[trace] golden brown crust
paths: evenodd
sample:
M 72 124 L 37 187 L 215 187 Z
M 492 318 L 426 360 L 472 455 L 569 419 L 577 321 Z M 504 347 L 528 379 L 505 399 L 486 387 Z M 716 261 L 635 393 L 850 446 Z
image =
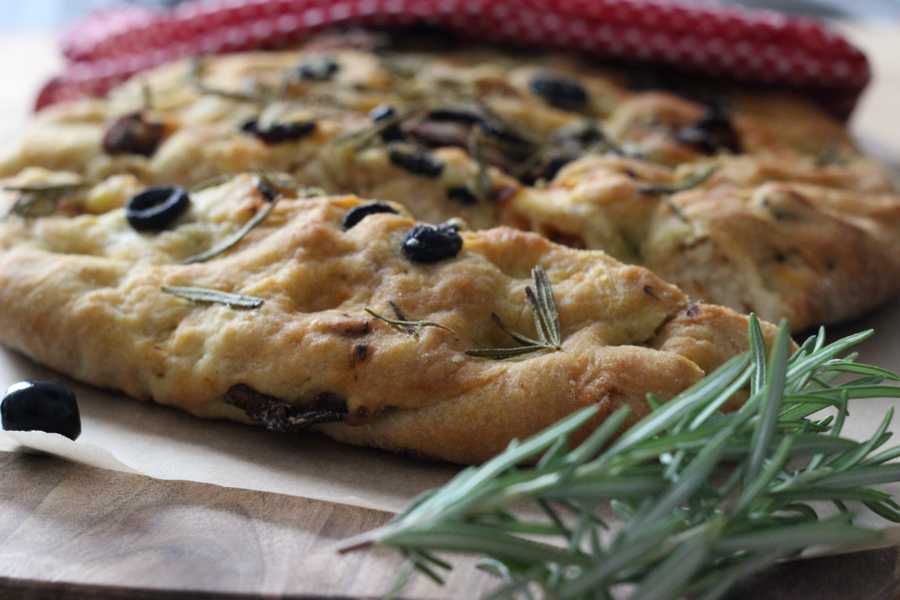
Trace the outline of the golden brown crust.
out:
M 601 252 L 578 251 L 553 244 L 538 235 L 505 228 L 463 233 L 464 247 L 458 257 L 433 264 L 412 263 L 399 251 L 402 238 L 415 222 L 402 214 L 375 214 L 343 232 L 341 221 L 361 201 L 355 197 L 287 198 L 234 249 L 205 263 L 185 265 L 178 262 L 196 250 L 197 241 L 214 245 L 263 206 L 253 175 L 193 195 L 192 208 L 169 232 L 142 235 L 129 229 L 121 208 L 101 215 L 57 216 L 28 221 L 12 217 L 0 230 L 0 335 L 6 344 L 77 379 L 184 409 L 198 416 L 225 418 L 289 430 L 338 416 L 343 424 L 320 426 L 327 434 L 342 440 L 461 462 L 482 461 L 514 438 L 529 435 L 581 406 L 600 404 L 603 414 L 625 403 L 632 407 L 634 419 L 646 410 L 646 392 L 668 399 L 741 348 L 747 320 L 726 309 L 705 306 L 701 315 L 682 326 L 687 297 L 642 267 L 622 265 Z M 491 320 L 495 312 L 509 328 L 536 336 L 523 291 L 536 264 L 546 269 L 560 310 L 562 351 L 539 353 L 515 362 L 466 356 L 468 349 L 515 345 Z M 266 302 L 255 311 L 194 303 L 161 292 L 162 285 L 198 286 L 260 297 Z M 366 306 L 388 315 L 392 302 L 411 318 L 434 321 L 452 330 L 427 328 L 416 338 L 366 314 Z M 89 231 L 91 244 L 72 254 L 71 249 Z
M 746 347 L 747 318 L 708 300 L 773 320 L 787 317 L 795 329 L 856 316 L 900 292 L 900 200 L 883 169 L 857 152 L 842 127 L 810 104 L 789 95 L 721 89 L 716 102 L 704 104 L 666 92 L 630 90 L 624 73 L 590 67 L 564 56 L 520 56 L 492 49 L 459 52 L 378 54 L 327 46 L 340 68 L 332 81 L 309 82 L 290 75 L 298 62 L 326 51 L 321 44 L 304 51 L 245 54 L 211 60 L 202 75 L 204 91 L 191 86 L 184 62 L 148 74 L 153 106 L 140 108 L 140 83 L 128 83 L 106 100 L 85 101 L 48 110 L 0 165 L 0 175 L 19 186 L 80 183 L 40 219 L 12 215 L 0 224 L 0 339 L 21 352 L 82 380 L 185 409 L 195 415 L 249 422 L 286 432 L 313 426 L 343 441 L 460 462 L 477 462 L 583 406 L 600 406 L 595 423 L 625 404 L 635 420 L 647 411 L 647 392 L 667 400 Z M 288 196 L 237 247 L 209 261 L 185 266 L 182 261 L 217 244 L 263 210 L 267 201 L 254 176 L 243 174 L 192 195 L 191 209 L 167 230 L 153 235 L 132 231 L 122 214 L 125 201 L 149 184 L 194 184 L 212 176 L 266 170 Z M 536 336 L 525 293 L 534 266 L 545 268 L 559 304 L 563 347 L 511 362 L 471 357 L 466 350 L 515 344 L 491 319 L 494 313 L 511 329 Z M 400 251 L 401 240 L 417 220 L 436 222 L 462 216 L 464 246 L 459 256 L 434 264 L 411 263 Z M 193 303 L 162 292 L 163 285 L 196 286 L 260 297 L 265 303 L 253 311 Z M 398 214 L 374 214 L 345 232 L 340 222 L 361 200 L 355 196 L 316 197 L 295 191 L 300 184 L 391 201 Z M 555 106 L 534 92 L 535 76 L 562 75 L 583 85 L 587 100 L 575 109 Z M 366 313 L 366 307 L 386 315 L 438 322 L 414 336 Z M 388 102 L 404 117 L 393 132 L 373 125 L 367 111 Z M 271 127 L 306 124 L 295 140 Z M 0 196 L 3 213 L 24 196 L 13 192 Z M 399 158 L 428 148 L 427 162 Z M 454 109 L 458 114 L 424 118 L 432 109 Z M 121 134 L 136 121 L 138 141 Z M 696 134 L 704 118 L 716 132 Z M 257 97 L 245 102 L 216 89 Z
M 201 77 L 208 87 L 261 96 L 279 91 L 276 99 L 258 104 L 198 91 L 190 85 L 186 63 L 164 67 L 115 91 L 109 101 L 91 100 L 46 110 L 13 152 L 0 161 L 0 174 L 24 182 L 43 181 L 48 175 L 34 167 L 74 172 L 96 184 L 70 199 L 77 210 L 100 213 L 121 205 L 141 185 L 151 183 L 193 183 L 218 174 L 259 168 L 291 172 L 302 184 L 400 202 L 421 220 L 433 222 L 461 216 L 475 229 L 504 224 L 537 231 L 562 244 L 604 250 L 620 260 L 649 267 L 699 299 L 757 313 L 768 319 L 788 318 L 795 330 L 856 317 L 900 292 L 900 199 L 885 170 L 856 150 L 843 127 L 809 102 L 787 94 L 704 88 L 714 106 L 725 106 L 736 133 L 737 148 L 704 148 L 684 142 L 677 132 L 702 120 L 710 106 L 660 90 L 636 91 L 628 87 L 629 73 L 589 66 L 563 55 L 514 55 L 498 49 L 380 52 L 361 50 L 357 39 L 332 36 L 311 42 L 306 51 L 251 53 L 209 60 Z M 495 201 L 450 194 L 453 187 L 477 188 L 479 168 L 471 155 L 471 129 L 456 123 L 422 123 L 421 115 L 430 108 L 489 109 L 490 113 L 530 140 L 550 141 L 549 149 L 576 159 L 545 186 L 525 187 L 514 177 L 524 166 L 501 159 L 490 169 Z M 444 168 L 438 177 L 417 176 L 391 162 L 387 146 L 371 136 L 363 146 L 335 141 L 371 126 L 367 111 L 383 103 L 418 114 L 406 136 L 430 146 Z M 141 82 L 149 82 L 155 106 L 141 114 L 167 132 L 151 156 L 105 152 L 100 143 L 116 117 L 141 109 Z M 588 94 L 588 104 L 575 110 L 554 107 L 529 87 L 536 76 L 549 74 L 579 81 Z M 304 139 L 286 143 L 265 143 L 240 128 L 251 117 L 265 123 L 314 120 L 316 129 Z M 289 76 L 299 62 L 325 54 L 340 65 L 331 82 L 307 82 Z M 718 169 L 713 177 L 693 190 L 673 194 L 645 193 L 647 185 L 672 184 L 707 167 Z M 586 122 L 599 127 L 613 143 L 591 143 L 573 150 L 565 132 Z

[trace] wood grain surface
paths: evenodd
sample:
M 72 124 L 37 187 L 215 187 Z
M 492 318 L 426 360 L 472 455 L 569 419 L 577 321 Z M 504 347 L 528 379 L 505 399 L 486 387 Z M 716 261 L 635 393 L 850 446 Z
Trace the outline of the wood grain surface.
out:
M 46 456 L 0 453 L 0 598 L 87 600 L 144 599 L 319 597 L 326 596 L 381 597 L 390 589 L 403 562 L 399 556 L 380 550 L 338 555 L 334 548 L 339 540 L 383 524 L 391 516 L 387 513 L 275 494 L 232 489 L 199 483 L 166 481 L 79 466 Z M 734 593 L 731 600 L 889 600 L 897 597 L 898 548 L 791 563 L 750 582 Z M 423 577 L 414 578 L 402 593 L 409 598 L 473 598 L 492 587 L 491 579 L 475 569 L 472 561 L 462 561 L 442 589 Z
M 387 513 L 275 494 L 232 489 L 199 483 L 163 481 L 71 464 L 46 456 L 0 453 L 0 598 L 16 591 L 30 598 L 100 598 L 133 597 L 132 592 L 141 589 L 144 597 L 168 597 L 154 593 L 163 590 L 178 591 L 183 598 L 196 597 L 197 592 L 269 595 L 345 595 L 361 597 L 381 596 L 390 589 L 403 560 L 392 553 L 377 551 L 338 555 L 334 548 L 339 540 L 381 525 L 391 516 Z M 412 597 L 443 597 L 449 592 L 473 596 L 489 585 L 488 577 L 473 569 L 461 569 L 452 576 L 443 590 L 423 579 L 414 580 L 406 591 Z
M 338 540 L 378 526 L 391 516 L 385 513 L 294 497 L 186 482 L 161 481 L 70 464 L 48 457 L 0 453 L 0 599 L 131 599 L 320 596 L 380 597 L 390 588 L 403 561 L 383 550 L 339 556 L 333 550 Z M 898 597 L 898 549 L 894 548 L 788 564 L 750 582 L 734 593 L 731 600 L 887 600 Z M 871 54 L 876 78 L 853 121 L 853 129 L 867 146 L 895 165 L 900 163 L 900 26 L 847 27 L 849 34 Z M 29 108 L 32 89 L 59 65 L 49 36 L 8 36 L 0 40 L 0 71 L 11 85 L 0 88 L 0 105 L 6 118 L 0 122 L 0 132 L 6 139 L 21 127 Z M 493 584 L 490 578 L 474 569 L 471 560 L 455 571 L 443 589 L 420 577 L 403 591 L 404 598 L 474 598 Z

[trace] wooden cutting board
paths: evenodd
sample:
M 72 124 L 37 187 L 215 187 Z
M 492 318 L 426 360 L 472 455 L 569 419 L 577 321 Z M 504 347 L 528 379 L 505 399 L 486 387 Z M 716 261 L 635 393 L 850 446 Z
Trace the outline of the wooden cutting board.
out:
M 50 457 L 0 453 L 0 598 L 96 600 L 129 599 L 184 599 L 222 597 L 246 598 L 296 596 L 307 597 L 324 596 L 381 597 L 389 590 L 403 561 L 386 551 L 363 552 L 340 556 L 333 551 L 337 541 L 385 523 L 390 514 L 289 496 L 186 482 L 171 482 L 74 465 Z M 896 597 L 897 547 L 852 555 L 806 561 L 785 566 L 738 591 L 731 600 L 889 600 Z M 468 564 L 456 569 L 442 589 L 420 576 L 403 590 L 404 598 L 474 598 L 492 586 L 492 580 Z
M 70 599 L 263 597 L 339 595 L 361 597 L 380 597 L 390 588 L 402 561 L 391 553 L 376 551 L 339 556 L 333 551 L 338 540 L 378 526 L 391 517 L 387 513 L 281 495 L 184 482 L 161 481 L 70 464 L 47 457 L 0 453 L 0 598 L 66 598 Z M 784 566 L 744 586 L 733 598 L 812 600 L 886 600 L 898 597 L 898 549 L 893 548 L 847 556 L 805 561 Z M 871 54 L 876 78 L 854 119 L 853 128 L 865 145 L 896 166 L 900 161 L 900 26 L 847 27 L 851 36 Z M 42 36 L 8 36 L 0 40 L 0 70 L 7 85 L 0 86 L 0 132 L 5 140 L 15 135 L 27 117 L 35 87 L 57 68 L 58 60 L 52 40 Z M 439 588 L 421 577 L 403 591 L 404 597 L 475 597 L 492 586 L 492 580 L 468 564 L 452 573 L 445 588 Z

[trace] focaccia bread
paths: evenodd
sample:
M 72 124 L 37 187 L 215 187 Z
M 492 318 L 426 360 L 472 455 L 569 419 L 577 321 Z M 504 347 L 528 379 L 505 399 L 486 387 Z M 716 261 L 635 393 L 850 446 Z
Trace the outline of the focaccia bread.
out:
M 192 194 L 172 221 L 152 231 L 138 230 L 132 214 L 119 207 L 99 214 L 55 214 L 29 220 L 15 215 L 0 223 L 0 340 L 32 358 L 85 382 L 122 391 L 131 396 L 176 406 L 202 417 L 232 419 L 286 432 L 314 427 L 339 440 L 464 463 L 480 461 L 501 450 L 512 438 L 530 435 L 580 407 L 599 404 L 598 421 L 623 404 L 630 405 L 633 420 L 648 411 L 646 393 L 667 400 L 746 347 L 747 319 L 726 308 L 690 302 L 686 295 L 645 268 L 622 264 L 602 252 L 577 250 L 558 245 L 537 234 L 503 227 L 480 231 L 459 231 L 454 224 L 423 230 L 400 205 L 376 205 L 353 196 L 312 196 L 279 180 L 247 174 Z M 558 309 L 559 344 L 507 358 L 483 350 L 522 347 L 506 330 L 538 339 L 526 288 L 549 293 Z M 17 198 L 12 193 L 0 199 L 0 208 L 8 209 Z M 249 223 L 257 223 L 239 242 L 233 236 Z
M 893 297 L 900 289 L 900 199 L 884 169 L 858 151 L 842 125 L 809 101 L 791 94 L 649 79 L 646 70 L 603 67 L 570 56 L 486 48 L 423 50 L 377 36 L 329 36 L 296 51 L 248 53 L 169 65 L 136 78 L 105 99 L 80 101 L 44 111 L 15 148 L 0 163 L 0 175 L 17 184 L 43 185 L 52 180 L 46 170 L 69 173 L 78 185 L 52 195 L 71 214 L 104 214 L 121 206 L 147 184 L 192 185 L 221 174 L 260 170 L 290 173 L 300 184 L 402 203 L 419 220 L 435 223 L 458 216 L 475 230 L 504 225 L 539 233 L 555 242 L 577 248 L 601 249 L 624 263 L 643 265 L 698 299 L 773 319 L 788 318 L 794 330 L 855 317 Z

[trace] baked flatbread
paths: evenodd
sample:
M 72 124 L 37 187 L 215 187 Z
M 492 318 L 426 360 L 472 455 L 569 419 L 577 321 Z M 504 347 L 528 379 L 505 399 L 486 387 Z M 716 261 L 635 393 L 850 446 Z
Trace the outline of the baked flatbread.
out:
M 263 170 L 291 173 L 300 184 L 402 203 L 418 220 L 435 223 L 459 216 L 474 230 L 506 225 L 539 233 L 556 242 L 578 248 L 601 249 L 622 262 L 645 266 L 697 299 L 757 313 L 772 321 L 786 316 L 796 331 L 857 316 L 895 295 L 900 287 L 900 199 L 885 170 L 857 150 L 842 125 L 809 101 L 790 94 L 648 79 L 646 70 L 601 68 L 568 56 L 483 49 L 426 51 L 383 45 L 384 39 L 330 36 L 297 51 L 248 53 L 171 65 L 139 77 L 115 91 L 109 99 L 76 102 L 44 111 L 14 150 L 0 161 L 0 174 L 19 184 L 46 182 L 47 170 L 70 173 L 86 185 L 69 190 L 62 204 L 73 213 L 103 214 L 120 206 L 147 184 L 190 185 L 221 174 Z
M 400 204 L 359 212 L 372 203 L 353 196 L 315 196 L 277 179 L 248 174 L 191 194 L 187 208 L 161 231 L 137 232 L 122 207 L 95 214 L 56 214 L 28 219 L 13 215 L 0 225 L 0 339 L 13 348 L 79 380 L 183 409 L 201 417 L 230 419 L 288 432 L 314 427 L 339 440 L 464 463 L 480 461 L 501 450 L 512 438 L 530 435 L 583 405 L 600 405 L 598 421 L 623 404 L 631 405 L 633 419 L 647 412 L 647 392 L 667 400 L 746 347 L 747 319 L 726 308 L 689 302 L 687 295 L 643 267 L 623 265 L 603 252 L 570 249 L 536 234 L 503 227 L 479 231 L 458 231 L 452 224 L 438 228 L 450 244 L 409 248 L 410 232 L 420 227 Z M 507 331 L 539 339 L 526 289 L 550 293 L 559 315 L 559 348 L 542 348 L 510 358 L 472 355 L 471 351 L 522 347 Z M 223 249 L 250 221 L 258 223 L 242 240 Z M 8 209 L 16 198 L 11 193 L 0 208 Z

